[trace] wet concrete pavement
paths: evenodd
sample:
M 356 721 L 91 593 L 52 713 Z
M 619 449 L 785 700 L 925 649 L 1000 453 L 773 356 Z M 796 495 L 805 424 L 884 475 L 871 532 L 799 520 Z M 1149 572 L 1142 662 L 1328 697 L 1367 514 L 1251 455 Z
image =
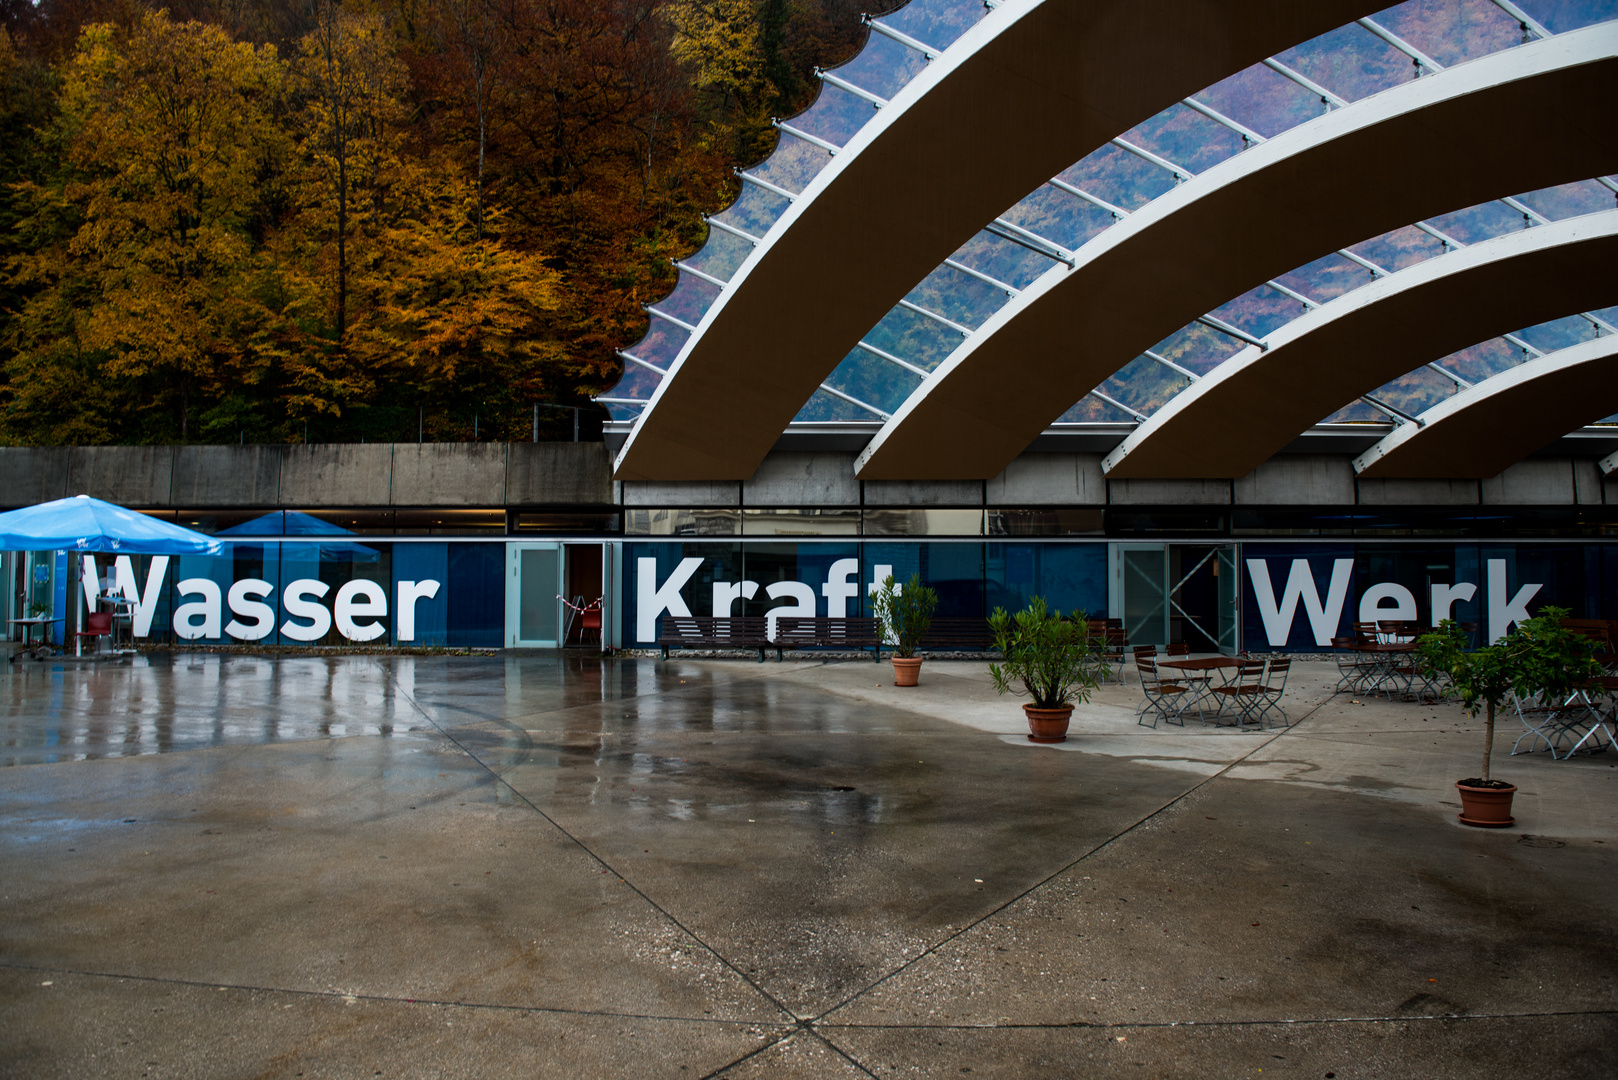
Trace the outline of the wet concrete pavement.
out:
M 1072 737 L 1056 748 L 1028 744 L 1015 700 L 994 696 L 982 664 L 930 662 L 917 689 L 897 690 L 887 665 L 507 657 L 255 658 L 176 654 L 112 665 L 14 664 L 0 682 L 0 907 L 0 1077 L 999 1076 L 1461 1076 L 1503 1066 L 1524 1077 L 1618 1076 L 1618 762 L 1610 752 L 1564 762 L 1506 754 L 1517 731 L 1502 723 L 1495 769 L 1518 784 L 1518 828 L 1490 833 L 1456 825 L 1452 780 L 1475 772 L 1479 726 L 1455 709 L 1329 695 L 1335 668 L 1294 667 L 1290 729 L 1261 733 L 1135 724 L 1138 687 L 1110 685 L 1076 713 Z

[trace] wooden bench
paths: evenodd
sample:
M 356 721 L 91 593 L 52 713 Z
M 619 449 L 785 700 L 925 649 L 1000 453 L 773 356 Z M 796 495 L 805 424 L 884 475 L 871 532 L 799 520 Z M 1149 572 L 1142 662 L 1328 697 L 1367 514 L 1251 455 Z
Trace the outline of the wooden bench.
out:
M 876 660 L 880 661 L 881 639 L 877 619 L 872 617 L 825 618 L 821 617 L 782 616 L 776 619 L 777 626 L 773 644 L 779 655 L 782 649 L 815 647 L 832 648 L 872 649 Z
M 987 619 L 979 617 L 934 617 L 918 648 L 929 650 L 940 650 L 970 648 L 983 649 L 992 647 L 994 638 Z
M 776 646 L 766 638 L 766 618 L 750 616 L 718 617 L 683 616 L 662 616 L 661 621 L 661 632 L 656 644 L 661 648 L 663 660 L 668 658 L 670 648 L 723 648 L 758 649 L 760 663 L 764 661 L 766 649 Z

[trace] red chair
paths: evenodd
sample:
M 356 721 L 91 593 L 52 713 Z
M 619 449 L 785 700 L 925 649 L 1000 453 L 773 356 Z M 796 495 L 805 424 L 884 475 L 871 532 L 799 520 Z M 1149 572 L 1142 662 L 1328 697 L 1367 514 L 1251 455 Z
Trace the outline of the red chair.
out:
M 75 636 L 80 639 L 87 638 L 105 638 L 110 636 L 112 629 L 112 612 L 89 612 L 85 620 L 85 629 L 75 632 Z
M 594 641 L 599 648 L 601 641 L 602 613 L 600 608 L 590 608 L 581 612 L 579 626 L 579 639 L 581 645 L 593 635 Z

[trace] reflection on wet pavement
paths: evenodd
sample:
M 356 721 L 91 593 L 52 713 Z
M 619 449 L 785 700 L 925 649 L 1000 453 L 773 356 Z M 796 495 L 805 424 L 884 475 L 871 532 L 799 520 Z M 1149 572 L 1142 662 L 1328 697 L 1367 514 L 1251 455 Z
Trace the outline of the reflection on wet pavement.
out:
M 980 663 L 931 666 L 918 690 L 897 691 L 878 665 L 597 659 L 558 655 L 249 657 L 175 653 L 110 664 L 16 664 L 0 677 L 0 952 L 0 1079 L 119 1076 L 944 1075 L 1065 1076 L 1130 1064 L 1156 1076 L 1285 1073 L 1342 1075 L 1402 1039 L 1383 1075 L 1473 1075 L 1483 1062 L 1507 1062 L 1519 1076 L 1607 1076 L 1618 1067 L 1612 793 L 1618 773 L 1599 760 L 1510 759 L 1534 842 L 1454 825 L 1447 776 L 1477 745 L 1450 709 L 1349 706 L 1320 692 L 1330 673 L 1302 680 L 1292 731 L 1141 730 L 1124 687 L 1105 688 L 1062 748 L 1026 743 L 1015 701 L 995 697 Z M 1535 1026 L 1550 1014 L 1579 1017 L 1578 1025 Z

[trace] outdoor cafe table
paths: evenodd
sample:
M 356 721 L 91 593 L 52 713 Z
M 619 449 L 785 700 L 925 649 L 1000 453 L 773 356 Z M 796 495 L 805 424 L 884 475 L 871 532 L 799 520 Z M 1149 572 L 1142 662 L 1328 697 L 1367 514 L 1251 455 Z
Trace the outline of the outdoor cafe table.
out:
M 37 626 L 41 627 L 55 620 L 47 615 L 34 617 L 9 619 L 8 622 L 14 625 L 20 625 L 25 628 L 24 651 L 33 651 L 37 648 L 43 648 L 46 644 L 42 634 L 40 643 L 36 646 L 32 639 L 32 629 Z
M 1210 656 L 1206 657 L 1161 661 L 1157 665 L 1159 669 L 1170 668 L 1188 672 L 1218 674 L 1221 686 L 1229 685 L 1234 672 L 1244 663 L 1241 659 L 1227 656 Z M 1214 695 L 1211 677 L 1194 680 L 1196 696 L 1189 706 L 1197 710 L 1200 719 L 1206 720 L 1210 714 L 1204 710 L 1204 703 L 1213 698 L 1221 698 L 1225 695 Z M 1217 720 L 1223 713 L 1224 701 L 1217 701 L 1210 715 Z M 1240 718 L 1238 714 L 1236 724 L 1240 727 Z
M 1373 665 L 1372 678 L 1367 687 L 1367 693 L 1386 692 L 1388 684 L 1394 680 L 1402 658 L 1410 658 L 1417 650 L 1417 643 L 1413 640 L 1389 642 L 1363 642 L 1357 646 L 1358 651 L 1368 655 Z M 1407 682 L 1405 690 L 1410 689 Z

